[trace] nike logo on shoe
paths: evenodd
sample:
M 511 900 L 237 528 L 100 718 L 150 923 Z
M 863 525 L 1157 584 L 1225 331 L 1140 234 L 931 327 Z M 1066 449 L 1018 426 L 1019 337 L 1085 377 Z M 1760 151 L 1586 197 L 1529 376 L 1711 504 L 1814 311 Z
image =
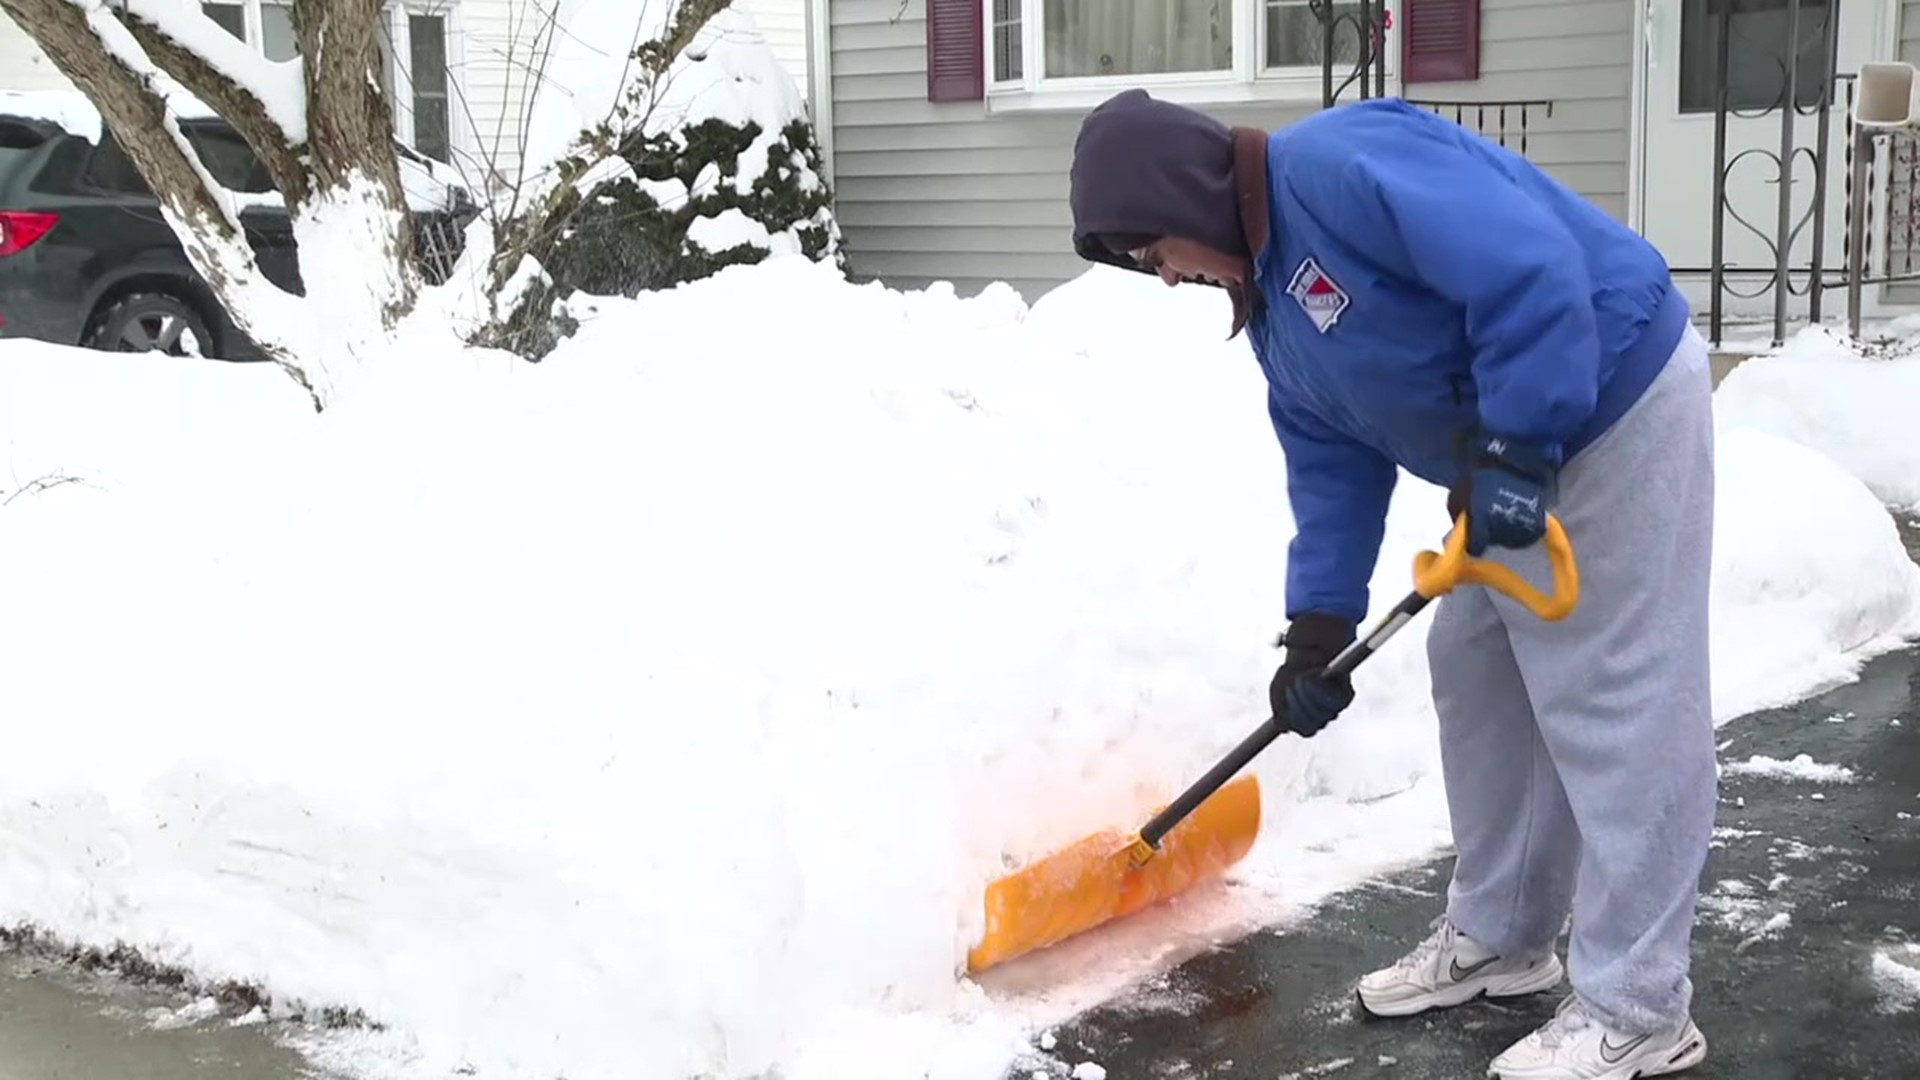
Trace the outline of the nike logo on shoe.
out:
M 1450 962 L 1449 978 L 1456 983 L 1463 982 L 1474 974 L 1499 960 L 1499 956 L 1490 956 L 1473 964 L 1467 968 L 1462 968 L 1456 956 Z
M 1600 1055 L 1605 1062 L 1610 1065 L 1618 1064 L 1627 1057 L 1630 1053 L 1648 1040 L 1651 1035 L 1642 1035 L 1621 1046 L 1616 1047 L 1611 1044 L 1609 1036 L 1603 1035 L 1600 1046 Z

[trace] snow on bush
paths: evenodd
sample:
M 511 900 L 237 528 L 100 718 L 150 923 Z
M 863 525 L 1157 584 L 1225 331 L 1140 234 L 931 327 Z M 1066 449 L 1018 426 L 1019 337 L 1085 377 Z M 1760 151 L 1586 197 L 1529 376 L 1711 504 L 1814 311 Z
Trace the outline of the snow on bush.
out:
M 553 75 L 536 89 L 524 163 L 533 196 L 506 229 L 500 311 L 506 322 L 486 339 L 540 357 L 573 325 L 554 305 L 577 292 L 618 297 L 705 277 L 725 266 L 755 263 L 775 255 L 799 255 L 845 268 L 831 196 L 804 99 L 747 10 L 714 0 L 562 0 L 556 13 L 561 25 L 540 60 Z M 512 280 L 529 263 L 537 272 Z
M 1242 342 L 1222 343 L 1228 313 L 1221 295 L 1099 268 L 1027 308 L 1004 288 L 971 299 L 848 283 L 828 264 L 781 258 L 636 298 L 574 303 L 581 330 L 538 366 L 460 345 L 416 321 L 349 399 L 316 416 L 285 381 L 251 369 L 0 342 L 0 425 L 12 476 L 60 470 L 85 478 L 0 507 L 1 713 L 13 721 L 0 769 L 0 921 L 262 987 L 277 1002 L 357 1009 L 386 1027 L 316 1041 L 324 1061 L 394 1077 L 782 1077 L 786 1080 L 998 1080 L 1045 1026 L 1180 953 L 1285 917 L 1382 868 L 1428 856 L 1448 837 L 1419 620 L 1362 669 L 1355 708 L 1316 740 L 1280 740 L 1254 765 L 1266 791 L 1263 839 L 1231 883 L 971 981 L 960 978 L 985 882 L 1016 861 L 1100 827 L 1134 825 L 1263 718 L 1292 525 L 1258 369 Z M 1912 621 L 1915 587 L 1879 506 L 1858 482 L 1811 452 L 1751 433 L 1723 444 L 1715 600 L 1716 712 L 1813 686 Z M 1395 498 L 1373 598 L 1380 610 L 1406 591 L 1413 552 L 1439 543 L 1447 525 L 1441 492 L 1408 478 Z M 792 325 L 834 325 L 836 346 L 794 364 Z

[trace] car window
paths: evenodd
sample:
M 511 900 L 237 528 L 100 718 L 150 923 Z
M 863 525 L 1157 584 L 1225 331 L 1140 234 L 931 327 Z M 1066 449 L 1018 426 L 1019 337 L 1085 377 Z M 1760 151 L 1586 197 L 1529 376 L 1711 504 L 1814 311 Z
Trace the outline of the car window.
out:
M 0 150 L 28 150 L 36 148 L 44 142 L 45 136 L 42 131 L 33 126 L 16 120 L 0 119 Z
M 110 132 L 103 125 L 100 144 L 95 148 L 81 174 L 81 182 L 88 187 L 107 192 L 133 195 L 150 196 L 150 189 L 134 164 Z
M 0 120 L 0 180 L 11 175 L 18 163 L 35 153 L 44 140 L 44 136 L 38 131 L 22 123 Z
M 274 190 L 265 167 L 238 133 L 229 128 L 195 124 L 187 128 L 189 140 L 213 178 L 224 187 L 237 192 L 268 193 Z

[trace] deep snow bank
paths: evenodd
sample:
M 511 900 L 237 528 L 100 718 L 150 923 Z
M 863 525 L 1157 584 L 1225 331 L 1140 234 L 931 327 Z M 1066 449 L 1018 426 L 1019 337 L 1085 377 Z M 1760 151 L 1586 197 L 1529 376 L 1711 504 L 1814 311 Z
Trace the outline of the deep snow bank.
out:
M 360 1007 L 393 1031 L 324 1044 L 357 1065 L 396 1075 L 732 1077 L 997 1079 L 1031 1030 L 1180 948 L 1275 917 L 1446 839 L 1419 621 L 1369 664 L 1353 712 L 1311 743 L 1284 739 L 1256 764 L 1268 794 L 1264 838 L 1233 885 L 996 974 L 990 994 L 954 976 L 977 929 L 979 889 L 1004 865 L 1099 827 L 1135 823 L 1263 717 L 1291 524 L 1256 365 L 1227 329 L 1221 296 L 1099 269 L 1027 310 L 1005 290 L 973 300 L 845 284 L 827 268 L 788 258 L 634 301 L 579 304 L 583 330 L 537 368 L 452 348 L 421 329 L 346 402 L 317 418 L 269 372 L 0 343 L 0 395 L 12 461 L 98 476 L 0 509 L 1 713 L 14 721 L 0 769 L 0 923 L 31 922 L 86 943 L 125 941 L 209 977 L 259 981 L 277 996 Z M 1818 457 L 1755 433 L 1726 442 L 1714 643 L 1724 682 L 1765 671 L 1767 699 L 1831 678 L 1861 644 L 1884 639 L 1920 596 L 1871 495 Z M 1408 479 L 1396 497 L 1374 593 L 1381 606 L 1403 593 L 1413 552 L 1441 540 L 1441 492 Z M 794 328 L 810 323 L 835 350 L 794 351 Z M 1722 715 L 1755 695 L 1735 684 L 1715 694 Z M 103 396 L 118 402 L 111 423 L 84 419 Z
M 1716 392 L 1716 412 L 1727 426 L 1759 429 L 1816 449 L 1862 480 L 1882 502 L 1920 515 L 1920 398 L 1920 337 L 1897 338 L 1889 347 L 1866 357 L 1833 328 L 1813 327 L 1798 332 L 1778 350 L 1745 361 L 1728 374 Z

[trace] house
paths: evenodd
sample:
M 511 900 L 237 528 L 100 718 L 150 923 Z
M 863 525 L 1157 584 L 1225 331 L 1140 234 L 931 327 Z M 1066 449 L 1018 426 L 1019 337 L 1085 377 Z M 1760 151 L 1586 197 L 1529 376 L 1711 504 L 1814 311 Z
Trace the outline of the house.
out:
M 395 126 L 398 137 L 430 156 L 456 166 L 475 188 L 510 184 L 517 171 L 529 92 L 537 83 L 556 5 L 563 15 L 575 0 L 386 0 L 382 44 L 387 60 L 387 86 L 396 104 Z M 284 60 L 297 54 L 288 0 L 201 0 L 199 9 L 213 21 L 270 58 Z M 804 92 L 807 80 L 806 0 L 734 0 L 752 14 L 771 48 Z M 0 90 L 71 90 L 72 85 L 11 18 L 0 12 Z
M 1850 79 L 1864 61 L 1920 54 L 1919 0 L 1540 0 L 1384 0 L 1342 0 L 1323 24 L 1324 0 L 811 0 L 811 93 L 855 275 L 906 288 L 949 279 L 966 295 L 997 279 L 1015 284 L 1029 300 L 1087 269 L 1070 250 L 1067 173 L 1075 130 L 1086 109 L 1127 86 L 1198 106 L 1231 123 L 1274 128 L 1332 104 L 1380 94 L 1406 96 L 1506 143 L 1658 244 L 1702 313 L 1717 291 L 1728 316 L 1772 314 L 1776 295 L 1781 95 L 1789 41 L 1798 38 L 1799 101 L 1810 107 L 1792 121 L 1788 310 L 1802 314 L 1817 291 L 1828 314 L 1845 311 L 1845 291 L 1833 292 L 1848 224 Z M 1905 263 L 1918 232 L 1886 197 L 1892 169 L 1875 159 L 1876 259 Z M 1897 308 L 1910 284 L 1866 287 L 1869 313 Z M 1728 46 L 1726 139 L 1717 151 L 1720 46 Z M 1823 290 L 1808 290 L 1816 221 L 1822 235 Z M 1825 121 L 1828 151 L 1817 171 L 1810 154 Z M 1823 213 L 1810 215 L 1818 171 L 1824 171 Z M 1378 49 L 1362 48 L 1361 26 L 1374 26 Z M 1824 118 L 1817 107 L 1823 86 L 1834 91 Z M 1715 259 L 1715 219 L 1721 222 L 1720 258 Z

